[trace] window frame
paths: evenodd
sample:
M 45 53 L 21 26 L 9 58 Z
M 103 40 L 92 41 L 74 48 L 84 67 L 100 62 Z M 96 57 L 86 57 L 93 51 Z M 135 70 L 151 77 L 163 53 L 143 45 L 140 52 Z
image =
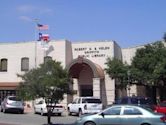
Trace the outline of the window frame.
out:
M 29 71 L 29 58 L 28 57 L 25 57 L 21 58 L 21 71 Z
M 7 72 L 8 66 L 8 59 L 6 58 L 2 58 L 0 61 L 0 72 Z

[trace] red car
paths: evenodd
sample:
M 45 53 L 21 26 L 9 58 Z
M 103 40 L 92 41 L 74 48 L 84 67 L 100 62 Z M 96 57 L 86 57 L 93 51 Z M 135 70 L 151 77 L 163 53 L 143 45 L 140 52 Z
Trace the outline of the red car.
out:
M 166 114 L 166 101 L 163 101 L 156 106 L 155 107 L 155 112 L 162 113 Z

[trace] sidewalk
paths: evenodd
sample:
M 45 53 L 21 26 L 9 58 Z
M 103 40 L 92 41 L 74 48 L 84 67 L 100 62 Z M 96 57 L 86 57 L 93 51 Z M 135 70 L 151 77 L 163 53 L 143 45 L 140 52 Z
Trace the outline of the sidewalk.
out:
M 19 125 L 17 124 L 12 124 L 4 123 L 0 123 L 0 125 Z

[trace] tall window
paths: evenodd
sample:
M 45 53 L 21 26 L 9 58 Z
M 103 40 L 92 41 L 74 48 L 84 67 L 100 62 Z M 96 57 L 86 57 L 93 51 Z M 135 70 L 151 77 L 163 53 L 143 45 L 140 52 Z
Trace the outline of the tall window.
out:
M 52 57 L 48 56 L 44 57 L 44 63 L 45 63 L 50 60 L 52 60 Z
M 29 69 L 29 58 L 25 57 L 23 58 L 21 58 L 21 71 L 28 71 Z
M 1 59 L 1 68 L 0 66 L 1 69 L 0 70 L 4 72 L 7 72 L 7 59 L 3 58 L 5 59 Z

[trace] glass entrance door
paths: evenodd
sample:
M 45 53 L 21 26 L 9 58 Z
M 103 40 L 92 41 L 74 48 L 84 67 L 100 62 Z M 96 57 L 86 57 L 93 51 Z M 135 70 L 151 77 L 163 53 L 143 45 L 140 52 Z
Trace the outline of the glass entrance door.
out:
M 80 96 L 84 96 L 82 97 L 89 96 L 93 96 L 93 86 L 91 85 L 80 85 Z

